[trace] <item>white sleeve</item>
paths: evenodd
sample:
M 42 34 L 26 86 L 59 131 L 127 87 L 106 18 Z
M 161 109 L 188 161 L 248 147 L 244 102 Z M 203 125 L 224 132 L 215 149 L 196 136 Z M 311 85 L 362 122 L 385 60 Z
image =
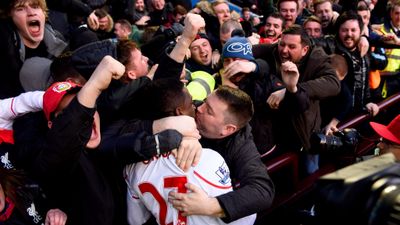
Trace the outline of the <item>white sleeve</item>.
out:
M 21 116 L 27 113 L 31 112 L 35 112 L 39 111 L 43 109 L 43 97 L 44 91 L 35 91 L 33 92 L 29 92 L 23 93 L 18 96 L 11 98 L 0 100 L 0 128 L 11 130 L 12 128 L 13 121 L 16 117 Z
M 125 181 L 127 185 L 127 194 L 126 198 L 127 202 L 127 215 L 128 221 L 130 225 L 141 225 L 147 221 L 150 217 L 152 213 L 148 210 L 139 197 L 139 196 L 135 190 L 132 186 L 135 183 L 133 175 L 135 164 L 130 164 L 125 167 L 124 172 Z
M 225 161 L 221 155 L 215 151 L 207 148 L 203 148 L 202 157 L 198 165 L 194 169 L 195 177 L 199 180 L 199 184 L 203 187 L 201 188 L 206 191 L 208 195 L 214 197 L 230 191 L 232 191 L 232 189 L 229 169 Z
M 130 225 L 141 225 L 145 223 L 150 217 L 151 216 L 151 212 L 147 210 L 147 209 L 140 199 L 136 196 L 131 194 L 131 190 L 128 186 L 127 201 L 127 213 L 128 221 Z
M 256 214 L 252 214 L 252 215 L 247 216 L 234 221 L 228 224 L 231 225 L 253 225 L 255 222 L 256 218 Z

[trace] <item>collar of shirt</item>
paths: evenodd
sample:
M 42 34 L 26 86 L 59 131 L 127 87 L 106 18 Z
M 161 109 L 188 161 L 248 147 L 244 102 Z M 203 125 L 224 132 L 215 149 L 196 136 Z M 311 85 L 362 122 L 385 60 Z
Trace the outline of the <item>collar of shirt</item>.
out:
M 395 27 L 391 21 L 390 23 L 392 28 L 395 34 L 396 32 L 396 34 L 400 31 L 400 27 Z

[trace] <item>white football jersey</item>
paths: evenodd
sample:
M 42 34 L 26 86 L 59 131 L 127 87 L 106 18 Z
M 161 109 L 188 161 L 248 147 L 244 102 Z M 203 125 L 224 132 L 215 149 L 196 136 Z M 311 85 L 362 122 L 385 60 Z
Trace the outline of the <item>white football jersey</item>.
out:
M 168 193 L 173 190 L 182 193 L 187 193 L 185 183 L 191 183 L 203 189 L 209 196 L 214 197 L 232 191 L 229 169 L 221 155 L 213 150 L 204 148 L 198 165 L 190 168 L 188 172 L 185 172 L 178 167 L 175 162 L 175 157 L 169 153 L 156 157 L 151 160 L 129 165 L 125 167 L 125 179 L 128 185 L 127 202 L 128 200 L 128 220 L 131 225 L 141 225 L 149 219 L 151 214 L 156 218 L 158 223 L 162 225 L 200 225 L 225 224 L 222 220 L 216 217 L 194 215 L 186 217 L 182 216 L 168 201 Z M 254 214 L 235 221 L 229 224 L 242 225 L 253 224 L 257 215 Z

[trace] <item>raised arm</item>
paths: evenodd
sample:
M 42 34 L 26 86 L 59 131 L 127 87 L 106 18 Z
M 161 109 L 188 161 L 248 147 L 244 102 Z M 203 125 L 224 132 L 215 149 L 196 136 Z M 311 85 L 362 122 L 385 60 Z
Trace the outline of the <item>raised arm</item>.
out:
M 42 110 L 43 106 L 43 97 L 44 91 L 35 91 L 33 92 L 29 92 L 23 93 L 15 97 L 2 100 L 0 100 L 0 128 L 5 129 L 12 129 L 13 120 L 18 117 L 30 112 L 36 112 Z
M 110 56 L 105 56 L 95 70 L 90 78 L 87 82 L 82 88 L 79 92 L 77 96 L 79 103 L 86 107 L 90 108 L 94 108 L 97 100 L 102 91 L 106 89 L 110 83 L 112 79 L 119 79 L 123 75 L 125 71 L 125 67 L 119 62 Z

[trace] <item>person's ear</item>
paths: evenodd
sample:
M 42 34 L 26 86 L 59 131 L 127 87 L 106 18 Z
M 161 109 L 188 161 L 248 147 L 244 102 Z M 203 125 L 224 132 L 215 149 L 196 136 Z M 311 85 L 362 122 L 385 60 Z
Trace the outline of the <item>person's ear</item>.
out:
M 221 135 L 224 137 L 228 136 L 232 134 L 238 130 L 238 127 L 236 125 L 232 124 L 227 124 L 222 131 Z
M 303 58 L 305 55 L 306 55 L 309 49 L 309 46 L 305 46 L 303 47 L 302 48 L 302 52 L 301 53 Z
M 137 78 L 137 77 L 134 71 L 130 70 L 128 71 L 126 71 L 126 73 L 129 78 L 129 79 L 134 80 Z
M 48 121 L 47 124 L 48 128 L 51 129 L 52 125 L 52 121 Z
M 175 116 L 185 115 L 184 114 L 184 113 L 181 107 L 177 107 L 175 110 Z

